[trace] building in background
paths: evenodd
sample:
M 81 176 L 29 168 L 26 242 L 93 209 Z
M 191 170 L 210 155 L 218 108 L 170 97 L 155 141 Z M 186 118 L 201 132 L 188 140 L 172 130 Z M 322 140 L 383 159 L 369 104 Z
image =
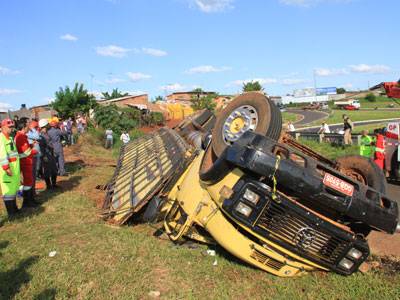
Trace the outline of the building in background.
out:
M 324 102 L 332 100 L 338 100 L 346 98 L 346 94 L 337 94 L 337 90 L 336 87 L 318 88 L 309 87 L 304 89 L 294 90 L 293 95 L 282 96 L 282 104 L 299 103 L 309 103 Z
M 167 103 L 179 103 L 185 105 L 191 105 L 191 99 L 196 98 L 200 98 L 215 94 L 215 92 L 177 92 L 171 94 L 167 96 Z
M 126 107 L 131 106 L 137 104 L 148 105 L 148 94 L 142 94 L 144 95 L 132 96 L 131 95 L 118 98 L 116 98 L 108 100 L 98 100 L 98 104 L 103 105 L 107 105 L 112 103 L 118 106 L 119 107 Z

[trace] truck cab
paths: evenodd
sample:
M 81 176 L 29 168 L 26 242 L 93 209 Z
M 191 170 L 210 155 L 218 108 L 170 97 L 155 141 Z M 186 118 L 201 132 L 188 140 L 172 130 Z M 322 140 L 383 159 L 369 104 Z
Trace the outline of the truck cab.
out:
M 337 109 L 349 109 L 346 107 L 351 107 L 351 109 L 355 109 L 358 110 L 361 106 L 359 100 L 351 99 L 349 100 L 337 101 L 333 102 Z
M 321 102 L 320 104 L 319 102 L 318 109 L 320 110 L 324 110 L 329 109 L 329 105 L 325 102 Z

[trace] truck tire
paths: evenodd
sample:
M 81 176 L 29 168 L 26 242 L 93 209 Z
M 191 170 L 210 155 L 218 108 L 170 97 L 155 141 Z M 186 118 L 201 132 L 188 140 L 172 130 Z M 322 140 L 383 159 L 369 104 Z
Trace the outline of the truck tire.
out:
M 193 120 L 199 124 L 200 125 L 202 125 L 212 116 L 210 111 L 206 108 L 196 112 L 194 115 Z
M 214 127 L 216 122 L 216 118 L 212 116 L 206 123 L 201 126 L 205 129 L 204 130 L 208 131 L 212 131 L 212 130 Z
M 384 194 L 386 194 L 387 190 L 387 185 L 385 176 L 383 172 L 374 161 L 370 158 L 358 155 L 348 155 L 341 157 L 337 158 L 336 160 L 345 170 L 344 174 L 357 180 L 367 185 Z
M 277 140 L 279 137 L 282 126 L 281 114 L 278 108 L 265 96 L 254 92 L 250 92 L 241 95 L 231 102 L 227 106 L 219 115 L 213 130 L 213 151 L 218 158 L 221 155 L 225 148 L 235 142 L 245 131 L 249 130 L 259 134 L 266 135 Z

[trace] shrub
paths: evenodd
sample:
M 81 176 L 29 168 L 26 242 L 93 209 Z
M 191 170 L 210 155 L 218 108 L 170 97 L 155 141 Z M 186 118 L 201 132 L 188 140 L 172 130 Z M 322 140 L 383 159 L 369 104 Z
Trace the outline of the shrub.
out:
M 161 125 L 164 121 L 164 117 L 162 113 L 160 112 L 150 112 L 150 113 L 143 116 L 143 118 L 142 118 L 144 123 L 149 126 L 157 125 Z
M 366 95 L 365 98 L 367 100 L 370 102 L 376 102 L 376 96 L 372 93 L 370 93 Z
M 106 106 L 98 106 L 95 110 L 95 115 L 94 119 L 100 127 L 104 129 L 110 127 L 117 135 L 121 134 L 124 129 L 129 131 L 137 127 L 139 116 L 139 111 L 135 109 L 131 108 L 118 108 L 115 104 L 111 104 Z

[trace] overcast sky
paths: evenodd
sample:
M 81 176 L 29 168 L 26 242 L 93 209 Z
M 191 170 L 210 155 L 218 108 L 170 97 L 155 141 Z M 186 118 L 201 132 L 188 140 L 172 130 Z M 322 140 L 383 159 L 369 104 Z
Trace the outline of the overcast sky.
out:
M 73 86 L 76 82 L 83 83 L 89 91 L 97 94 L 117 88 L 121 91 L 136 94 L 149 94 L 150 99 L 179 91 L 189 91 L 197 87 L 222 94 L 240 93 L 243 82 L 258 80 L 270 95 L 292 94 L 294 89 L 313 87 L 315 78 L 317 87 L 344 87 L 351 90 L 365 89 L 382 81 L 397 81 L 400 77 L 399 0 L 145 0 L 12 0 L 0 0 L 0 107 L 19 108 L 22 103 L 32 106 L 45 104 L 55 97 L 55 93 L 60 87 Z

